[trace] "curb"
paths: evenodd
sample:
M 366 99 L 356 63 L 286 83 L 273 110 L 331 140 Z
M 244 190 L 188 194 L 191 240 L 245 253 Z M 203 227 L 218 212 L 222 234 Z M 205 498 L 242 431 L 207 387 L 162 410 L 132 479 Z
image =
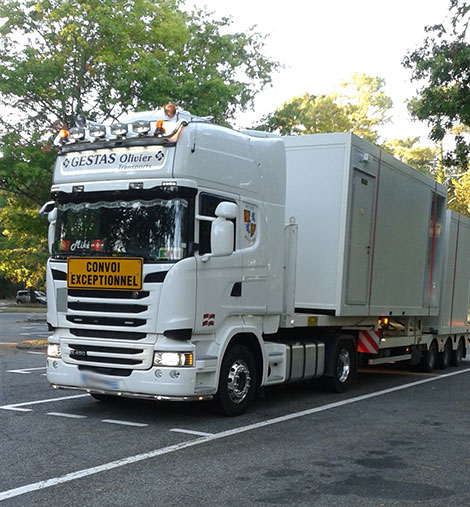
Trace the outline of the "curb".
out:
M 25 349 L 34 350 L 42 350 L 47 348 L 48 341 L 46 340 L 25 340 L 16 344 L 17 348 L 25 350 Z

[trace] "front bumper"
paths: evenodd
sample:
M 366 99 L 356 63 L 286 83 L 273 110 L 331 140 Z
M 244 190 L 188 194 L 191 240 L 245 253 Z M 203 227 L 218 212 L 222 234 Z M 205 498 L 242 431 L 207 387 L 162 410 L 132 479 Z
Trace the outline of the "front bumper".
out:
M 108 394 L 126 397 L 163 400 L 185 401 L 207 399 L 212 398 L 214 391 L 206 389 L 196 388 L 196 367 L 153 367 L 148 370 L 133 370 L 131 374 L 125 377 L 96 373 L 91 370 L 80 368 L 76 365 L 66 364 L 63 360 L 48 357 L 47 362 L 47 379 L 53 388 L 76 389 L 92 393 Z

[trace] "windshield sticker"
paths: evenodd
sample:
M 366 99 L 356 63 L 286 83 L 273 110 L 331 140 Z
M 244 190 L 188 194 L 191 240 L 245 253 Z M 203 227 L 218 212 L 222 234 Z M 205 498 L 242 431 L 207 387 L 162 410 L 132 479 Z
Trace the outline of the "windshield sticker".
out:
M 158 253 L 158 259 L 161 260 L 181 260 L 183 257 L 183 248 L 159 248 Z
M 82 240 L 78 239 L 73 242 L 69 240 L 59 240 L 59 245 L 58 250 L 64 252 L 87 251 L 93 251 L 97 252 L 102 250 L 104 245 L 103 241 L 99 239 L 91 240 Z

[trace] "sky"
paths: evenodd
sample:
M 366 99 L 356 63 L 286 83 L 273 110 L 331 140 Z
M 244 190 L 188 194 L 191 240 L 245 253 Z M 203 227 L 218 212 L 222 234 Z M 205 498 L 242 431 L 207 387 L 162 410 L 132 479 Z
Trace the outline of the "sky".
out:
M 329 93 L 335 90 L 355 72 L 383 78 L 386 82 L 385 92 L 393 99 L 392 124 L 379 130 L 382 140 L 388 139 L 420 136 L 424 145 L 429 131 L 425 124 L 411 121 L 406 108 L 406 100 L 413 96 L 418 85 L 411 82 L 411 72 L 401 65 L 407 52 L 420 46 L 425 37 L 424 26 L 442 23 L 448 14 L 450 0 L 295 0 L 188 0 L 186 5 L 205 6 L 218 17 L 232 16 L 234 30 L 243 31 L 257 24 L 257 31 L 268 36 L 264 52 L 286 67 L 274 76 L 272 88 L 261 91 L 256 99 L 255 112 L 245 113 L 237 118 L 237 126 L 249 126 L 263 116 L 281 106 L 283 102 L 306 92 L 313 94 Z

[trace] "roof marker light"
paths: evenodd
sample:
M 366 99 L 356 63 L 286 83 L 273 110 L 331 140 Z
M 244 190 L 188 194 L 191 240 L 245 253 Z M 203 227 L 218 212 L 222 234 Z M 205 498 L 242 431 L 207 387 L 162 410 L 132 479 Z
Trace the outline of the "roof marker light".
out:
M 67 141 L 69 138 L 69 134 L 70 136 L 68 129 L 64 129 L 66 128 L 60 130 L 58 135 L 62 142 L 63 141 Z
M 136 121 L 132 123 L 132 128 L 134 132 L 142 135 L 148 133 L 150 130 L 150 124 L 148 121 L 140 120 L 141 121 Z
M 176 115 L 176 107 L 174 104 L 170 103 L 168 103 L 168 104 L 164 106 L 164 112 L 167 118 L 171 119 L 172 118 Z
M 95 138 L 96 139 L 104 138 L 106 135 L 106 126 L 102 125 L 94 125 L 89 127 L 89 132 L 90 136 Z
M 117 136 L 120 137 L 124 137 L 128 132 L 128 125 L 125 123 L 118 123 L 111 125 L 110 129 L 112 134 Z
M 164 123 L 166 123 L 162 120 L 158 120 L 156 124 L 156 128 L 154 134 L 155 136 L 159 137 L 163 136 L 166 132 L 165 133 Z
M 68 137 L 75 140 L 83 140 L 85 137 L 85 129 L 80 127 L 74 127 L 73 129 L 72 127 L 68 133 Z

